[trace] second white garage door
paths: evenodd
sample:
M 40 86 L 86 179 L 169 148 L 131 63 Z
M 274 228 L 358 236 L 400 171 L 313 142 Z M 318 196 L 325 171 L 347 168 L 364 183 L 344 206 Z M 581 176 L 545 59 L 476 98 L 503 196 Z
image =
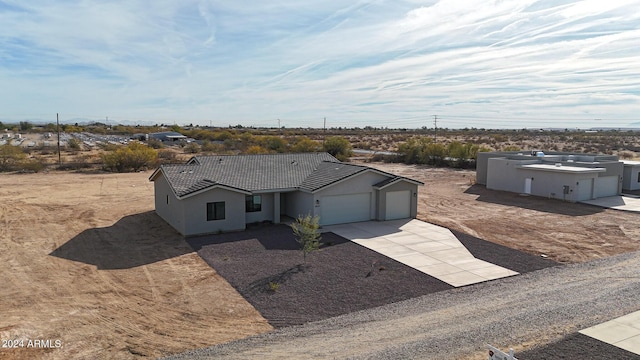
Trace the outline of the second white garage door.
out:
M 320 201 L 321 211 L 320 225 L 327 225 L 371 220 L 370 212 L 371 206 L 371 193 L 361 193 L 359 194 L 354 194 L 330 196 L 322 197 Z
M 614 196 L 618 195 L 618 176 L 609 176 L 607 177 L 601 177 L 595 178 L 595 182 L 594 187 L 595 198 Z
M 385 219 L 387 220 L 404 219 L 410 217 L 411 193 L 408 189 L 404 191 L 394 191 L 386 193 L 386 208 Z

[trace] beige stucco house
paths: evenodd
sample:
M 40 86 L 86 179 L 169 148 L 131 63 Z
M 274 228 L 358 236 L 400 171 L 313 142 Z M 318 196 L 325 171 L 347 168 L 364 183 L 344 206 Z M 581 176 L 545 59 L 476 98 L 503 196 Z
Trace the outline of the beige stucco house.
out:
M 421 182 L 364 166 L 340 162 L 328 153 L 303 153 L 295 154 L 238 155 L 232 156 L 197 156 L 180 165 L 162 165 L 151 175 L 150 180 L 154 182 L 156 213 L 182 234 L 186 236 L 246 229 L 246 224 L 267 221 L 280 224 L 283 215 L 293 218 L 307 214 L 319 216 L 321 225 L 325 225 L 373 220 L 386 220 L 408 218 L 415 218 L 417 213 L 417 188 Z

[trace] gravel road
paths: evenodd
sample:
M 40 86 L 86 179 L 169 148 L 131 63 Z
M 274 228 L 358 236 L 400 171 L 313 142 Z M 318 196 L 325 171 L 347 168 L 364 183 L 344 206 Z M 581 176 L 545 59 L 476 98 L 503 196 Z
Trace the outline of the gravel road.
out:
M 173 356 L 169 359 L 245 359 L 249 358 L 272 359 L 290 358 L 305 359 L 319 358 L 388 359 L 414 358 L 433 359 L 487 359 L 485 344 L 489 343 L 505 350 L 511 347 L 518 351 L 551 342 L 582 329 L 640 309 L 640 251 L 590 262 L 545 269 L 523 275 L 436 293 L 409 300 L 295 327 L 291 327 L 238 341 Z

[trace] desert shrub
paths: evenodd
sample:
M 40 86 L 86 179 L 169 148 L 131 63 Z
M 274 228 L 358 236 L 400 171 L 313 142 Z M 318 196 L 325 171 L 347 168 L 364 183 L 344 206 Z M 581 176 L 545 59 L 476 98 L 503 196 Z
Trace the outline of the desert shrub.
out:
M 138 171 L 144 168 L 155 166 L 158 156 L 157 151 L 143 144 L 135 142 L 133 142 L 126 146 L 121 146 L 112 151 L 103 154 L 102 157 L 105 170 L 120 172 L 134 171 Z
M 262 143 L 265 148 L 273 152 L 282 153 L 287 151 L 288 145 L 286 141 L 282 138 L 277 136 L 267 136 L 262 139 Z
M 74 157 L 74 161 L 66 161 L 57 167 L 58 170 L 77 170 L 91 167 L 97 164 L 92 161 L 92 157 L 89 155 L 84 155 L 80 156 Z
M 316 152 L 321 150 L 321 145 L 319 142 L 312 140 L 307 137 L 300 137 L 295 143 L 291 149 L 292 151 L 297 153 L 312 152 Z
M 423 164 L 440 165 L 444 164 L 445 158 L 447 155 L 447 149 L 442 143 L 434 143 L 431 138 L 424 137 L 412 138 L 398 146 L 398 153 L 400 153 L 403 158 L 405 163 L 412 164 Z
M 73 138 L 72 138 L 67 141 L 67 146 L 73 151 L 77 151 L 81 149 L 80 143 L 77 139 Z
M 152 138 L 147 141 L 147 145 L 152 148 L 155 149 L 160 149 L 164 147 L 164 145 L 162 141 L 158 139 Z
M 502 149 L 502 151 L 519 151 L 522 149 L 519 147 L 514 145 L 510 145 L 508 146 L 504 146 Z
M 19 165 L 20 170 L 24 171 L 37 173 L 43 170 L 45 166 L 43 162 L 37 159 L 30 159 L 22 162 Z
M 4 145 L 0 146 L 0 171 L 13 171 L 18 169 L 20 164 L 26 159 L 26 155 L 20 147 L 7 144 Z
M 221 152 L 224 148 L 222 145 L 210 142 L 211 141 L 203 141 L 202 145 L 201 146 L 201 150 L 204 152 Z
M 253 145 L 249 147 L 246 152 L 248 154 L 267 154 L 269 151 L 266 149 L 258 145 Z
M 199 153 L 201 149 L 200 145 L 194 142 L 191 142 L 186 145 L 185 145 L 183 149 L 185 153 L 190 153 L 192 154 Z
M 352 149 L 351 145 L 347 139 L 343 137 L 339 136 L 332 136 L 326 138 L 324 144 L 324 150 L 341 161 L 346 161 L 352 154 Z
M 177 159 L 177 155 L 175 151 L 170 150 L 166 149 L 168 150 L 159 150 L 158 153 L 158 158 L 159 162 L 163 164 L 176 163 L 181 162 Z

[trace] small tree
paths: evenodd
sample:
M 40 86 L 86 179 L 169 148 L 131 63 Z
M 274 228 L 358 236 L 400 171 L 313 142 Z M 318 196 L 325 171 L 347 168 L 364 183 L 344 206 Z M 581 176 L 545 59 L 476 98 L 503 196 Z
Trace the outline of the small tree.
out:
M 306 255 L 311 252 L 319 249 L 321 236 L 319 230 L 319 217 L 308 214 L 305 216 L 299 216 L 294 223 L 291 224 L 292 229 L 296 237 L 296 241 L 301 245 L 301 249 L 303 253 L 303 259 L 306 264 Z

